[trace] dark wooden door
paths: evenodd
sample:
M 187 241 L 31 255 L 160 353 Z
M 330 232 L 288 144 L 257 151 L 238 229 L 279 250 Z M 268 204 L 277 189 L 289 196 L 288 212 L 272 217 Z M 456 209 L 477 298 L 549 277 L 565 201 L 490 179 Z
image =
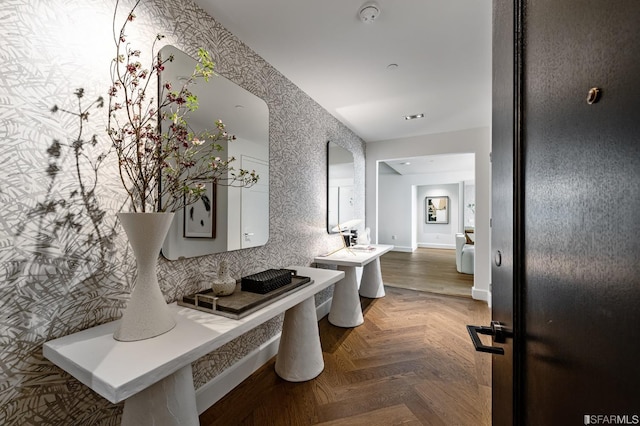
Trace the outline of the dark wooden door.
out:
M 515 338 L 506 340 L 504 356 L 493 355 L 493 424 L 553 425 L 590 424 L 640 424 L 640 86 L 640 1 L 614 1 L 545 0 L 506 2 L 494 1 L 494 35 L 504 33 L 507 40 L 494 40 L 494 110 L 493 155 L 492 251 L 502 253 L 502 265 L 492 267 L 493 317 L 513 329 Z M 512 108 L 505 107 L 511 93 Z M 511 65 L 511 76 L 503 73 Z
M 640 2 L 635 0 L 617 1 L 544 0 L 527 2 L 524 23 L 523 169 L 524 183 L 524 251 L 525 273 L 523 309 L 526 333 L 524 366 L 525 370 L 523 415 L 528 425 L 581 424 L 585 415 L 640 415 L 640 237 L 640 192 Z M 598 87 L 602 96 L 592 104 L 587 103 L 588 91 Z

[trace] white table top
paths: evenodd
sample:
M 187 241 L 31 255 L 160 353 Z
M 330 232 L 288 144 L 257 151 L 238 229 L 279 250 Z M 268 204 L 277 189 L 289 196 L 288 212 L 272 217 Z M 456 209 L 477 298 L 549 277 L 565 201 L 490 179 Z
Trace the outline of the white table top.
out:
M 373 247 L 375 250 L 367 251 L 355 250 L 347 248 L 344 248 L 329 255 L 318 256 L 314 258 L 314 262 L 322 264 L 327 264 L 343 266 L 361 267 L 369 263 L 385 253 L 393 249 L 394 245 L 378 245 L 370 244 L 369 247 Z
M 296 270 L 299 276 L 309 276 L 313 282 L 241 319 L 236 320 L 179 306 L 175 303 L 168 305 L 178 321 L 176 327 L 169 332 L 153 338 L 135 342 L 118 342 L 112 337 L 119 321 L 115 321 L 47 342 L 43 347 L 44 356 L 112 403 L 120 402 L 173 373 L 232 340 L 303 301 L 342 279 L 345 272 L 295 266 L 286 268 Z

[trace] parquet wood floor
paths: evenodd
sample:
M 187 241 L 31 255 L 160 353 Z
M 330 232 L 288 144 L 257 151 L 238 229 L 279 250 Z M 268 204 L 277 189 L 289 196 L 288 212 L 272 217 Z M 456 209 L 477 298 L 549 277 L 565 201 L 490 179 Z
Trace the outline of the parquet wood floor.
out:
M 427 425 L 447 426 L 462 425 L 489 425 L 491 416 L 491 375 L 489 355 L 475 352 L 465 328 L 465 324 L 489 324 L 490 313 L 486 303 L 466 298 L 437 295 L 399 288 L 386 287 L 387 296 L 379 299 L 361 299 L 365 321 L 363 325 L 352 329 L 334 327 L 324 318 L 319 322 L 325 369 L 316 379 L 301 383 L 289 383 L 275 375 L 273 359 L 199 417 L 202 426 L 231 425 L 263 426 L 298 425 L 348 426 Z

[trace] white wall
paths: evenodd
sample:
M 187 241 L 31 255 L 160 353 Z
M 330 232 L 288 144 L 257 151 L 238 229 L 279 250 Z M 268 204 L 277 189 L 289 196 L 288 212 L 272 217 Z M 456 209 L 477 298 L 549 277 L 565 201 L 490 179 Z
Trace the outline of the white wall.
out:
M 465 179 L 458 177 L 472 175 L 472 170 L 461 174 L 425 174 L 409 175 L 383 174 L 379 176 L 378 197 L 378 243 L 395 245 L 395 251 L 403 251 L 410 252 L 419 247 L 446 248 L 455 248 L 455 233 L 460 230 L 459 207 L 459 194 L 458 185 L 449 182 Z M 424 214 L 424 200 L 426 196 L 438 196 L 441 195 L 450 196 L 450 211 L 449 224 L 426 224 Z
M 412 186 L 406 183 L 403 176 L 395 175 L 381 175 L 379 181 L 378 193 L 380 197 L 381 201 L 379 205 L 379 222 L 384 224 L 377 236 L 377 241 L 372 230 L 372 237 L 377 243 L 384 244 L 393 244 L 400 251 L 413 251 L 416 247 L 412 239 L 413 234 L 411 225 L 414 221 L 415 213 L 412 190 L 415 191 Z M 370 226 L 368 220 L 366 226 Z
M 416 200 L 417 210 L 417 239 L 419 247 L 442 248 L 455 249 L 455 235 L 458 231 L 460 226 L 459 211 L 460 209 L 459 184 L 443 184 L 441 185 L 423 185 L 417 187 L 417 195 Z M 449 222 L 446 224 L 440 224 L 426 223 L 425 216 L 425 198 L 435 196 L 445 196 L 449 197 Z
M 475 222 L 476 248 L 474 284 L 471 295 L 476 299 L 489 301 L 490 267 L 490 231 L 489 226 L 490 204 L 490 128 L 477 128 L 459 131 L 406 138 L 389 141 L 370 142 L 366 144 L 366 224 L 371 230 L 372 242 L 378 242 L 380 234 L 388 231 L 379 229 L 379 208 L 378 192 L 379 188 L 378 171 L 378 162 L 417 156 L 433 155 L 455 153 L 472 153 L 476 154 L 475 174 L 474 178 L 476 187 L 476 213 Z M 404 212 L 400 212 L 397 222 L 403 220 Z

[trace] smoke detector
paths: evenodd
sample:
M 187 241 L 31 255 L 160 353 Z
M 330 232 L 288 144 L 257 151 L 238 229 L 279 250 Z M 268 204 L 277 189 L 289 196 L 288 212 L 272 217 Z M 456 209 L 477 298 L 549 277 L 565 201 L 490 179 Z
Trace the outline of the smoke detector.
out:
M 379 6 L 375 3 L 365 3 L 361 8 L 359 12 L 359 16 L 362 22 L 368 23 L 372 23 L 380 14 L 380 10 Z

